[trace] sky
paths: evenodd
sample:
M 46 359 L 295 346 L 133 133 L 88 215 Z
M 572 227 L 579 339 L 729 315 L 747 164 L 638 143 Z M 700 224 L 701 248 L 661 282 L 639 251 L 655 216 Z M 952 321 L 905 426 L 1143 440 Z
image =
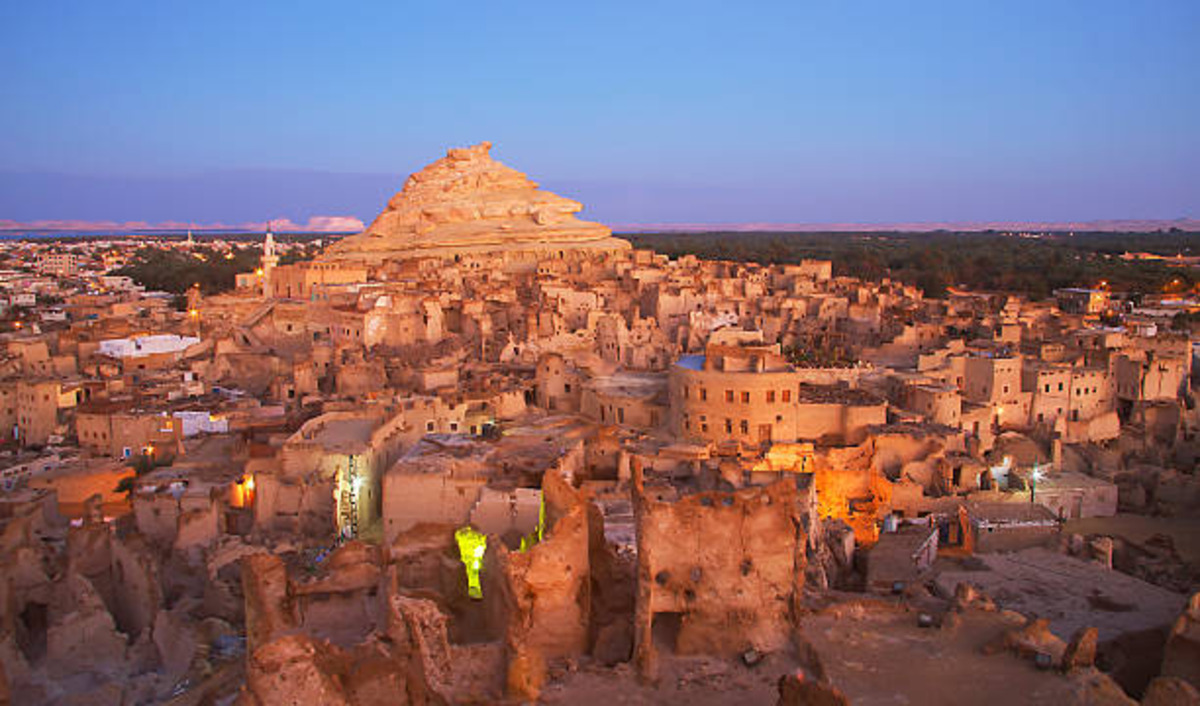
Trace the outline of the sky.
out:
M 407 176 L 453 147 L 492 140 L 493 156 L 586 207 L 584 217 L 611 223 L 863 222 L 1005 220 L 1169 219 L 1200 215 L 1200 2 L 1185 0 L 1138 2 L 1024 0 L 703 2 L 471 2 L 356 2 L 6 0 L 0 14 L 0 221 L 53 219 L 228 222 L 343 215 L 370 221 Z

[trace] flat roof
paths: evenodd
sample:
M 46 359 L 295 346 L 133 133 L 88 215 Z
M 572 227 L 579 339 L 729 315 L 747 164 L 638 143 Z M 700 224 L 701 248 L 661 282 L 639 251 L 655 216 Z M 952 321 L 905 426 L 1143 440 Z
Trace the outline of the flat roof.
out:
M 1080 473 L 1063 472 L 1041 477 L 1037 482 L 1037 488 L 1038 492 L 1045 490 L 1081 488 L 1116 487 L 1114 483 Z
M 652 398 L 663 392 L 667 385 L 667 377 L 660 373 L 619 373 L 609 376 L 596 377 L 587 382 L 587 386 L 599 393 L 646 399 Z
M 372 417 L 352 418 L 334 419 L 323 421 L 312 436 L 303 440 L 308 442 L 319 444 L 331 450 L 358 450 L 369 441 L 371 434 L 379 424 L 378 418 Z
M 1049 508 L 1036 503 L 1020 501 L 1021 502 L 969 502 L 966 507 L 972 521 L 987 525 L 1032 524 L 1040 525 L 1045 524 L 1057 524 L 1056 516 Z
M 802 403 L 848 404 L 858 406 L 883 404 L 883 399 L 868 391 L 860 388 L 853 388 L 843 384 L 824 384 L 802 383 L 799 388 L 798 401 Z

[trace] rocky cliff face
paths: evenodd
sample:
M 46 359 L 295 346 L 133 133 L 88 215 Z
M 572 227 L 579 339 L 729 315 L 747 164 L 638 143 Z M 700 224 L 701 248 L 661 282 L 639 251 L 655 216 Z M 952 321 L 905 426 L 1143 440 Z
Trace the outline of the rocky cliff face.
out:
M 493 160 L 489 153 L 492 144 L 485 142 L 471 147 L 450 149 L 445 156 L 410 176 L 403 187 L 365 232 L 344 239 L 327 250 L 325 259 L 379 262 L 389 259 L 511 249 L 628 248 L 628 242 L 613 238 L 607 226 L 579 220 L 573 215 L 583 208 L 580 203 L 542 190 L 524 174 Z

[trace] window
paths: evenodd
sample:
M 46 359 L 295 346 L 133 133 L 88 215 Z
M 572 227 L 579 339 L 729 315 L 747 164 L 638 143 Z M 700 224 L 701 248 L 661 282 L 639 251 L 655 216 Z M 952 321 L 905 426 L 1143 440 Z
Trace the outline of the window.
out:
M 725 401 L 730 403 L 734 402 L 734 391 L 730 390 L 725 390 Z
M 566 393 L 570 393 L 571 391 L 571 384 L 569 383 L 564 383 L 564 392 Z
M 742 391 L 741 396 L 741 402 L 744 404 L 750 404 L 750 391 Z
M 706 388 L 700 388 L 700 397 L 701 401 L 706 401 L 707 399 L 707 393 Z
M 457 432 L 458 430 L 458 423 L 456 422 L 451 422 L 450 424 L 450 428 L 451 432 Z
M 433 432 L 434 430 L 434 422 L 432 421 L 427 421 L 426 426 L 426 431 L 429 432 Z
M 1045 392 L 1049 393 L 1051 390 L 1051 386 L 1048 382 L 1045 386 Z
M 791 390 L 783 390 L 781 394 L 782 394 L 782 402 L 787 403 L 791 403 Z
M 624 408 L 618 408 L 617 411 L 618 423 L 624 423 L 625 421 Z
M 689 388 L 685 385 L 683 388 L 683 395 L 684 399 L 688 399 L 689 397 Z
M 1059 382 L 1058 385 L 1058 391 L 1063 391 L 1064 389 L 1064 384 L 1061 382 Z
M 1006 394 L 1009 392 L 1009 387 L 1008 385 L 1004 385 L 1003 388 L 1003 393 Z
M 748 420 L 744 419 L 740 421 L 740 431 L 742 435 L 748 435 L 749 429 Z
M 774 390 L 768 390 L 766 393 L 766 403 L 774 403 L 775 401 L 776 395 Z
M 727 418 L 723 421 L 725 421 L 725 429 L 726 433 L 732 433 L 733 428 L 732 424 L 732 420 Z

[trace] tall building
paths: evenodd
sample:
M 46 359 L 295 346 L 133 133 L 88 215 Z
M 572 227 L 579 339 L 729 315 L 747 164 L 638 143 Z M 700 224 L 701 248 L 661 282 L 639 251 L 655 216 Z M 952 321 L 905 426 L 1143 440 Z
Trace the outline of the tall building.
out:
M 270 222 L 268 222 L 261 261 L 263 297 L 272 297 L 272 285 L 271 278 L 274 268 L 278 265 L 279 259 L 276 253 L 274 240 Z

